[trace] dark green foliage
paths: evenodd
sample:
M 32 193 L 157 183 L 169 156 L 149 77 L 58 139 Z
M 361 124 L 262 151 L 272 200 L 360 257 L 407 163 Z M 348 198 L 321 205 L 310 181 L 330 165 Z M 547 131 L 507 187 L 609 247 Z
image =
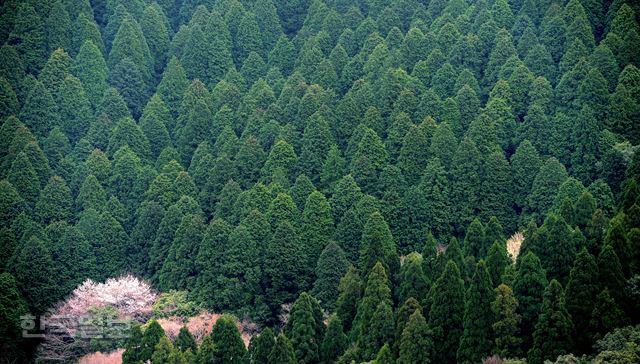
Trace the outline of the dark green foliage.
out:
M 16 190 L 22 199 L 26 202 L 29 207 L 34 207 L 40 191 L 40 179 L 29 159 L 24 152 L 20 152 L 12 164 L 7 176 L 7 180 Z
M 486 262 L 487 267 L 493 286 L 496 287 L 502 283 L 504 283 L 502 277 L 506 269 L 514 263 L 509 256 L 504 242 L 499 240 L 494 240 L 494 241 L 487 255 Z
M 57 176 L 55 176 L 50 179 L 45 187 L 42 191 L 36 204 L 36 214 L 43 225 L 47 225 L 51 222 L 69 220 L 71 216 L 72 199 L 70 190 L 63 179 Z
M 0 270 L 14 273 L 18 290 L 34 313 L 47 310 L 87 277 L 99 281 L 130 272 L 150 280 L 156 290 L 189 290 L 189 298 L 209 312 L 231 312 L 244 322 L 255 322 L 264 333 L 262 342 L 254 335 L 247 355 L 229 326 L 216 338 L 207 336 L 199 347 L 184 329 L 178 342 L 157 338 L 142 347 L 144 329 L 133 328 L 123 362 L 298 362 L 478 362 L 493 354 L 520 358 L 530 351 L 533 364 L 570 351 L 598 362 L 613 361 L 614 350 L 592 352 L 594 342 L 616 327 L 638 321 L 637 271 L 640 267 L 640 188 L 640 134 L 639 7 L 630 1 L 572 0 L 431 1 L 397 0 L 332 1 L 96 0 L 6 0 L 0 8 Z M 566 287 L 566 309 L 575 323 L 571 345 L 552 338 L 553 325 L 567 326 L 542 309 L 547 277 Z M 23 350 L 22 343 L 7 337 L 0 350 L 23 361 L 41 361 L 42 350 Z M 105 352 L 104 340 L 86 346 Z M 284 335 L 274 338 L 285 320 Z M 324 315 L 331 318 L 325 336 Z
M 352 266 L 350 266 L 346 274 L 341 279 L 338 288 L 338 297 L 336 303 L 336 308 L 335 312 L 342 321 L 346 331 L 351 328 L 351 324 L 357 313 L 357 303 L 363 292 L 363 283 L 356 269 Z
M 529 348 L 532 344 L 531 338 L 534 330 L 538 315 L 543 299 L 543 293 L 548 283 L 545 272 L 541 265 L 540 260 L 535 254 L 528 252 L 524 256 L 519 257 L 514 285 L 514 291 L 518 304 L 517 312 L 522 318 L 521 330 L 523 341 L 523 349 Z
M 285 328 L 285 332 L 291 339 L 296 358 L 298 363 L 311 363 L 319 361 L 320 347 L 324 334 L 324 324 L 321 320 L 322 313 L 316 310 L 317 301 L 307 293 L 302 292 L 291 308 L 290 317 Z
M 31 73 L 36 74 L 45 63 L 46 55 L 46 39 L 43 20 L 40 16 L 29 3 L 21 3 L 17 6 L 15 18 L 12 19 L 13 27 L 8 35 L 7 43 L 14 46 L 22 58 L 25 65 L 26 70 Z
M 379 213 L 374 213 L 367 218 L 364 226 L 360 248 L 359 269 L 362 274 L 369 272 L 377 262 L 380 262 L 392 278 L 396 275 L 399 269 L 399 259 L 393 238 L 387 224 Z
M 269 356 L 276 346 L 276 338 L 273 332 L 270 328 L 265 328 L 260 334 L 256 336 L 258 338 L 252 338 L 253 346 L 253 351 L 251 351 L 251 344 L 249 353 L 250 357 L 249 360 L 253 363 L 260 364 L 258 363 L 265 364 L 269 362 Z
M 435 281 L 430 294 L 429 301 L 431 305 L 429 312 L 428 325 L 433 342 L 433 353 L 432 360 L 442 363 L 456 363 L 456 353 L 460 344 L 460 340 L 463 334 L 464 296 L 464 284 L 457 266 L 453 261 L 448 261 L 440 277 Z
M 42 313 L 54 302 L 59 298 L 59 288 L 55 284 L 55 265 L 49 250 L 41 239 L 34 235 L 25 240 L 19 249 L 15 254 L 9 268 L 9 272 L 16 278 L 17 286 L 28 305 L 31 312 L 38 314 Z
M 411 298 L 421 301 L 426 299 L 430 286 L 430 279 L 425 274 L 423 270 L 423 257 L 416 253 L 412 253 L 406 256 L 400 270 L 398 278 L 399 286 L 397 290 L 398 302 L 404 302 Z
M 2 339 L 2 349 L 5 356 L 8 360 L 17 360 L 25 355 L 24 341 L 21 337 L 22 330 L 21 325 L 21 316 L 28 314 L 27 306 L 19 291 L 15 278 L 9 272 L 0 273 L 0 292 L 2 292 L 0 296 L 1 317 L 2 325 L 0 325 L 0 336 Z
M 210 334 L 213 345 L 213 351 L 211 356 L 203 358 L 206 362 L 217 362 L 237 364 L 244 363 L 246 352 L 246 348 L 233 318 L 229 316 L 223 316 L 217 320 Z
M 321 346 L 320 355 L 321 362 L 326 363 L 334 362 L 346 349 L 348 341 L 347 337 L 343 331 L 343 325 L 340 319 L 334 314 L 329 320 L 324 339 Z
M 589 322 L 594 308 L 595 300 L 600 290 L 598 279 L 598 270 L 596 264 L 595 258 L 583 248 L 576 256 L 565 292 L 566 298 L 566 307 L 575 325 L 575 334 L 574 339 L 575 349 L 579 352 L 588 352 L 591 332 L 589 330 Z
M 331 311 L 334 309 L 336 301 L 338 297 L 338 288 L 341 279 L 347 271 L 349 264 L 345 257 L 344 252 L 340 247 L 331 241 L 324 249 L 319 257 L 315 273 L 317 278 L 311 292 L 320 302 L 324 308 Z
M 492 325 L 496 352 L 503 357 L 509 357 L 520 353 L 520 345 L 522 341 L 519 337 L 521 317 L 517 312 L 518 303 L 511 288 L 504 284 L 500 284 L 495 290 L 495 300 L 490 304 L 496 321 Z
M 556 280 L 552 280 L 547 288 L 545 289 L 543 302 L 540 311 L 540 315 L 537 321 L 533 337 L 533 346 L 528 353 L 528 362 L 535 364 L 541 363 L 545 360 L 552 359 L 559 355 L 566 354 L 571 347 L 572 343 L 572 338 L 571 334 L 574 328 L 570 314 L 566 311 L 564 293 L 560 284 Z
M 59 126 L 60 121 L 58 111 L 59 110 L 49 90 L 40 82 L 36 81 L 28 95 L 20 113 L 20 120 L 24 122 L 38 137 L 45 137 L 54 126 Z
M 297 363 L 296 357 L 291 341 L 281 332 L 276 339 L 276 343 L 268 358 L 268 363 L 281 364 L 293 364 Z
M 433 351 L 433 343 L 431 340 L 431 333 L 428 328 L 427 323 L 420 310 L 415 310 L 411 315 L 403 331 L 400 340 L 400 348 L 398 362 L 403 364 L 416 363 L 430 363 L 430 355 Z
M 491 304 L 494 300 L 494 292 L 492 288 L 491 278 L 487 269 L 484 261 L 480 260 L 476 267 L 475 272 L 472 278 L 466 293 L 466 298 L 463 325 L 464 329 L 457 352 L 457 363 L 473 363 L 479 358 L 489 357 L 493 334 L 485 328 L 492 325 L 494 320 L 491 308 Z

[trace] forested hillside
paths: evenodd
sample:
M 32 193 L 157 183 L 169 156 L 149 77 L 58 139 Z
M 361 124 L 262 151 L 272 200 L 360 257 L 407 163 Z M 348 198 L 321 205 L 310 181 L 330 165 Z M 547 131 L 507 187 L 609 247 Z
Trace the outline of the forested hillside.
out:
M 640 282 L 640 2 L 628 0 L 4 0 L 0 12 L 0 363 L 44 362 L 57 358 L 70 363 L 93 351 L 114 352 L 125 363 L 439 363 L 640 363 Z M 80 317 L 103 336 L 86 338 L 69 321 Z M 109 323 L 116 319 L 131 325 L 124 337 L 115 335 Z M 64 314 L 67 329 L 57 333 L 45 323 Z

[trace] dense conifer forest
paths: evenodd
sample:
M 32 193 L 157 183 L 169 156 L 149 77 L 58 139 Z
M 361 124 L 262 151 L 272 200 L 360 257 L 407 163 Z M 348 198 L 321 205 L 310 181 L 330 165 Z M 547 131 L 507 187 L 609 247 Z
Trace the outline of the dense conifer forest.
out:
M 559 364 L 640 363 L 640 1 L 624 0 L 4 0 L 0 8 L 0 363 L 246 364 L 412 363 Z

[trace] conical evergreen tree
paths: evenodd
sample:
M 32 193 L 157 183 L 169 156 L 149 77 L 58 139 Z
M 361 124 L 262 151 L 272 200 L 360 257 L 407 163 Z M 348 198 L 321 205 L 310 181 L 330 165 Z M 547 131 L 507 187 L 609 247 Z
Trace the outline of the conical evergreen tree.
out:
M 171 145 L 171 141 L 167 126 L 173 126 L 173 121 L 169 109 L 158 95 L 156 93 L 149 101 L 145 107 L 142 115 L 140 119 L 140 128 L 150 142 L 151 156 L 157 158 L 163 149 Z
M 398 276 L 399 285 L 397 292 L 398 302 L 404 302 L 411 298 L 421 301 L 426 299 L 430 286 L 430 282 L 423 272 L 423 258 L 417 253 L 410 253 L 405 259 L 400 269 L 399 278 Z
M 543 293 L 548 283 L 544 269 L 542 267 L 539 259 L 535 254 L 528 252 L 524 256 L 519 258 L 517 267 L 516 276 L 514 283 L 514 293 L 519 304 L 516 312 L 522 316 L 522 322 L 521 329 L 523 341 L 523 349 L 527 350 L 532 344 L 531 336 L 532 336 L 543 299 Z
M 395 276 L 399 270 L 399 260 L 394 241 L 388 226 L 381 214 L 377 212 L 369 216 L 364 226 L 360 248 L 359 268 L 361 273 L 369 272 L 378 262 L 382 263 L 385 270 L 389 272 L 390 277 L 395 281 Z
M 570 350 L 572 343 L 572 338 L 571 334 L 574 328 L 571 318 L 565 307 L 565 302 L 564 293 L 560 284 L 557 280 L 552 280 L 549 285 L 545 290 L 543 303 L 541 307 L 540 313 L 533 336 L 534 340 L 533 346 L 528 353 L 528 361 L 534 364 L 543 363 L 544 360 L 551 359 L 564 354 Z
M 318 260 L 316 270 L 316 280 L 311 292 L 320 302 L 324 308 L 331 311 L 334 309 L 336 301 L 338 297 L 338 288 L 341 279 L 347 271 L 349 264 L 342 249 L 334 242 L 330 242 L 324 249 Z
M 464 298 L 464 284 L 457 266 L 453 261 L 448 261 L 443 271 L 441 276 L 436 280 L 431 290 L 429 300 L 431 304 L 429 312 L 428 327 L 431 332 L 434 350 L 432 355 L 433 360 L 441 363 L 456 363 L 455 353 L 458 349 L 463 332 Z
M 297 361 L 300 363 L 310 363 L 319 361 L 319 351 L 321 342 L 324 332 L 318 332 L 318 324 L 315 317 L 312 302 L 313 298 L 303 291 L 300 295 L 292 307 L 290 317 L 287 326 Z
M 11 168 L 7 175 L 7 181 L 13 185 L 20 196 L 26 203 L 28 207 L 33 207 L 35 204 L 40 192 L 40 179 L 29 159 L 24 152 L 20 152 L 11 165 Z
M 495 300 L 490 304 L 496 321 L 492 324 L 495 346 L 495 352 L 502 357 L 507 357 L 513 355 L 519 355 L 520 345 L 522 341 L 519 336 L 519 326 L 521 321 L 521 317 L 517 312 L 518 303 L 511 288 L 504 284 L 500 284 L 495 290 Z
M 16 251 L 9 268 L 11 274 L 15 277 L 18 288 L 28 304 L 30 312 L 39 314 L 44 312 L 54 302 L 59 299 L 59 288 L 55 283 L 55 264 L 49 251 L 41 239 L 34 235 L 25 240 L 21 247 Z
M 36 81 L 28 95 L 20 113 L 20 120 L 34 132 L 38 137 L 46 137 L 52 128 L 60 125 L 59 110 L 50 92 L 44 86 L 41 82 Z
M 70 221 L 73 199 L 72 201 L 71 192 L 69 188 L 61 177 L 55 176 L 50 178 L 48 183 L 42 191 L 36 204 L 36 214 L 42 224 L 47 225 L 52 222 L 57 221 Z
M 462 363 L 473 363 L 479 358 L 487 357 L 490 353 L 493 336 L 486 328 L 491 325 L 494 321 L 493 313 L 491 309 L 491 304 L 494 300 L 494 292 L 492 288 L 491 280 L 484 261 L 480 260 L 477 266 L 466 294 L 466 298 L 464 316 L 464 329 L 457 352 L 457 362 Z
M 71 34 L 71 20 L 64 6 L 62 1 L 57 1 L 51 5 L 51 9 L 49 10 L 49 14 L 45 22 L 44 26 L 47 49 L 46 51 L 48 55 L 53 51 L 59 48 L 65 49 L 67 52 L 71 51 L 71 43 L 72 39 Z
M 328 363 L 335 362 L 338 358 L 345 350 L 349 341 L 343 330 L 343 325 L 340 319 L 334 314 L 329 320 L 324 339 L 321 346 L 320 357 L 322 363 Z
M 246 350 L 245 346 L 237 327 L 234 319 L 229 316 L 223 316 L 217 320 L 210 334 L 214 345 L 213 356 L 207 359 L 210 361 L 237 364 L 245 363 Z
M 272 330 L 267 327 L 258 335 L 254 342 L 253 352 L 249 352 L 251 362 L 258 364 L 265 364 L 269 363 L 269 357 L 271 353 L 274 349 L 276 345 L 276 338 Z
M 183 326 L 180 330 L 175 340 L 175 347 L 181 351 L 185 352 L 190 349 L 192 353 L 197 352 L 197 345 L 194 337 L 186 327 L 187 326 Z
M 575 331 L 574 338 L 575 348 L 581 352 L 588 352 L 590 343 L 589 321 L 594 308 L 595 303 L 594 299 L 598 294 L 600 290 L 597 275 L 598 273 L 595 258 L 584 249 L 576 255 L 574 263 L 565 292 L 566 298 L 566 308 L 572 319 L 575 324 Z
M 495 288 L 503 282 L 503 275 L 506 269 L 513 263 L 507 252 L 505 243 L 495 240 L 489 251 L 486 259 L 487 269 L 491 278 L 491 282 Z
M 357 303 L 363 292 L 363 285 L 356 269 L 352 266 L 350 266 L 346 274 L 341 279 L 338 288 L 338 297 L 336 303 L 336 307 L 335 311 L 337 315 L 342 321 L 346 332 L 348 332 L 357 313 Z
M 279 364 L 293 364 L 297 363 L 296 357 L 291 341 L 282 333 L 280 333 L 277 338 L 276 343 L 268 358 L 270 363 Z
M 407 364 L 412 363 L 431 363 L 430 356 L 434 349 L 431 339 L 431 335 L 427 323 L 420 310 L 415 310 L 409 319 L 402 333 L 400 340 L 400 351 L 397 363 Z
M 20 338 L 21 328 L 20 324 L 21 320 L 21 316 L 28 314 L 27 305 L 20 293 L 15 279 L 9 272 L 5 272 L 0 275 L 0 307 L 2 308 L 0 317 L 3 323 L 1 332 L 3 353 L 7 359 L 13 359 L 17 360 L 26 354 L 23 340 Z

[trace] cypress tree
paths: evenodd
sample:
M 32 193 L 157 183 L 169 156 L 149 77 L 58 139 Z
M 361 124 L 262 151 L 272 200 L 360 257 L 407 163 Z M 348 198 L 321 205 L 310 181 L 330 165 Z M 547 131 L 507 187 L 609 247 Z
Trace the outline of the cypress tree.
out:
M 307 256 L 311 265 L 317 262 L 320 255 L 330 239 L 333 235 L 334 226 L 331 208 L 323 194 L 314 190 L 307 198 L 303 212 L 301 221 L 302 225 L 301 236 L 305 246 L 308 251 Z
M 123 146 L 128 146 L 130 151 L 141 158 L 145 158 L 150 155 L 150 148 L 149 141 L 137 123 L 131 117 L 125 117 L 118 121 L 113 130 L 110 138 L 107 152 L 111 155 L 115 155 Z
M 420 310 L 415 310 L 411 315 L 403 331 L 400 339 L 398 363 L 404 364 L 415 363 L 431 363 L 430 356 L 434 349 L 430 331 L 426 321 Z
M 464 328 L 457 354 L 457 362 L 468 363 L 473 363 L 479 358 L 484 358 L 489 355 L 493 337 L 487 329 L 494 321 L 494 317 L 491 308 L 491 304 L 494 300 L 494 294 L 492 283 L 484 261 L 480 260 L 477 265 L 466 294 L 466 298 L 463 324 Z
M 330 363 L 335 362 L 342 353 L 347 349 L 348 339 L 343 330 L 343 325 L 338 316 L 334 315 L 330 317 L 324 339 L 320 349 L 320 358 L 322 363 Z
M 593 339 L 599 339 L 616 328 L 621 327 L 628 323 L 628 319 L 624 312 L 620 309 L 619 305 L 612 297 L 608 289 L 605 289 L 598 294 L 595 300 L 594 308 L 588 326 L 589 332 L 593 334 Z
M 196 264 L 189 257 L 196 255 L 199 246 L 204 234 L 204 227 L 202 218 L 196 215 L 186 215 L 182 219 L 177 229 L 166 259 L 159 274 L 160 284 L 164 289 L 187 289 L 194 286 L 196 277 Z M 185 261 L 191 262 L 185 265 Z
M 165 332 L 159 323 L 154 319 L 152 319 L 143 332 L 141 340 L 138 354 L 137 359 L 144 362 L 151 360 L 156 347 L 163 338 L 166 338 Z
M 159 341 L 154 348 L 154 351 L 151 357 L 151 361 L 154 363 L 169 363 L 169 357 L 175 349 L 174 349 L 173 345 L 169 339 L 164 335 Z
M 494 315 L 495 320 L 492 325 L 494 337 L 495 348 L 495 352 L 502 357 L 507 357 L 520 354 L 520 345 L 522 341 L 519 336 L 519 327 L 521 320 L 521 316 L 517 313 L 518 303 L 511 288 L 504 284 L 500 284 L 495 290 L 495 300 L 490 304 Z
M 283 302 L 292 302 L 295 297 L 295 293 L 306 287 L 308 267 L 306 265 L 306 258 L 304 252 L 304 248 L 299 240 L 298 235 L 289 221 L 284 220 L 279 222 L 275 227 L 274 233 L 269 243 L 265 259 L 265 273 L 268 284 L 266 288 L 267 302 L 275 312 Z
M 173 126 L 173 121 L 169 110 L 158 94 L 155 94 L 149 101 L 145 107 L 140 120 L 140 128 L 143 132 L 149 141 L 151 150 L 151 156 L 157 158 L 163 149 L 171 145 L 171 141 L 167 126 Z
M 528 196 L 526 210 L 530 217 L 534 217 L 539 224 L 542 220 L 542 216 L 550 210 L 558 190 L 561 185 L 567 178 L 567 173 L 565 168 L 556 158 L 551 157 L 543 164 L 533 180 L 531 191 Z
M 516 270 L 516 275 L 514 283 L 514 293 L 519 304 L 516 312 L 521 315 L 522 319 L 521 329 L 523 341 L 523 349 L 526 350 L 531 347 L 532 343 L 531 339 L 543 299 L 543 293 L 548 283 L 545 272 L 541 265 L 539 258 L 533 252 L 529 252 L 519 258 Z
M 511 266 L 512 262 L 511 258 L 510 258 L 506 249 L 506 244 L 502 241 L 495 240 L 490 249 L 486 259 L 487 269 L 489 273 L 493 287 L 496 287 L 502 283 L 503 283 L 503 275 L 506 269 Z
M 265 364 L 269 363 L 269 356 L 274 349 L 276 345 L 276 338 L 272 330 L 267 327 L 259 334 L 255 340 L 255 345 L 253 349 L 253 353 L 249 352 L 251 362 L 258 364 Z
M 232 230 L 228 223 L 221 219 L 215 218 L 209 224 L 203 238 L 197 253 L 196 262 L 198 275 L 196 284 L 198 301 L 202 303 L 206 307 L 220 309 L 222 304 L 220 296 L 222 289 L 217 281 L 217 279 L 221 273 L 222 259 L 222 254 L 228 246 L 228 241 L 229 235 Z
M 16 217 L 25 209 L 24 200 L 20 195 L 17 189 L 7 180 L 5 179 L 0 181 L 0 227 L 5 228 L 9 228 Z
M 15 18 L 13 19 L 13 27 L 8 35 L 7 44 L 14 45 L 23 60 L 27 71 L 32 74 L 37 74 L 40 69 L 45 63 L 46 51 L 46 40 L 44 28 L 44 23 L 41 17 L 29 3 L 21 3 L 17 6 Z
M 29 93 L 21 110 L 19 119 L 27 126 L 38 136 L 43 138 L 46 137 L 52 128 L 60 125 L 59 110 L 49 90 L 40 82 L 36 81 Z
M 294 303 L 291 309 L 290 317 L 285 330 L 291 338 L 291 342 L 293 346 L 296 358 L 299 363 L 311 363 L 319 361 L 319 351 L 321 342 L 324 334 L 323 323 L 317 321 L 322 317 L 316 317 L 316 313 L 314 309 L 314 298 L 303 292 Z
M 531 191 L 533 181 L 541 164 L 538 153 L 530 141 L 525 139 L 521 142 L 516 151 L 511 157 L 511 167 L 514 183 L 514 198 L 516 205 L 521 208 L 526 206 L 526 199 Z
M 71 20 L 61 1 L 56 1 L 51 7 L 47 18 L 44 25 L 46 45 L 47 45 L 46 52 L 48 54 L 59 48 L 65 49 L 68 52 L 72 51 L 71 43 L 72 39 L 71 34 Z
M 277 338 L 276 343 L 268 358 L 270 363 L 279 364 L 293 364 L 297 363 L 296 357 L 291 341 L 282 333 L 280 333 Z
M 364 335 L 368 324 L 372 318 L 378 305 L 384 302 L 391 305 L 391 292 L 388 278 L 383 265 L 378 261 L 368 275 L 363 297 L 359 302 L 357 308 L 357 312 L 354 319 L 352 329 L 352 334 L 354 338 L 359 338 Z M 340 300 L 341 296 L 338 301 L 340 308 Z M 346 320 L 346 316 L 342 319 Z
M 168 26 L 168 21 L 161 7 L 156 2 L 146 7 L 140 21 L 140 28 L 147 42 L 153 62 L 154 68 L 154 75 L 159 75 L 162 71 L 166 63 L 167 52 L 169 54 L 169 45 L 170 39 Z
M 9 272 L 15 277 L 18 288 L 28 304 L 30 312 L 38 314 L 42 313 L 52 305 L 59 297 L 59 287 L 57 287 L 54 280 L 55 274 L 55 264 L 48 249 L 43 241 L 35 235 L 33 235 L 25 240 L 20 248 L 15 253 L 9 268 Z
M 430 292 L 429 300 L 431 304 L 429 312 L 428 327 L 432 334 L 433 344 L 434 349 L 433 354 L 433 360 L 442 363 L 456 363 L 455 353 L 458 349 L 463 332 L 464 298 L 464 284 L 457 266 L 453 261 L 448 261 L 441 275 L 435 282 Z
M 381 214 L 377 212 L 368 217 L 364 226 L 360 248 L 359 268 L 361 273 L 369 272 L 378 262 L 382 263 L 386 270 L 394 281 L 399 269 L 399 260 L 394 241 L 388 226 Z
M 72 142 L 79 140 L 89 129 L 92 118 L 92 111 L 91 106 L 81 82 L 77 77 L 69 76 L 65 78 L 60 90 L 59 101 L 58 100 L 61 122 L 63 129 Z
M 349 263 L 346 258 L 342 249 L 334 242 L 330 242 L 324 249 L 318 260 L 316 270 L 316 280 L 311 292 L 313 296 L 317 298 L 325 309 L 333 311 L 338 297 L 338 288 L 341 279 L 347 271 L 349 267 Z
M 595 304 L 595 299 L 600 291 L 598 279 L 598 272 L 595 259 L 584 247 L 576 256 L 565 292 L 566 298 L 566 308 L 572 319 L 575 324 L 575 332 L 574 336 L 575 349 L 583 353 L 589 351 L 591 339 L 591 334 L 589 330 L 589 323 Z
M 400 269 L 398 280 L 400 282 L 397 291 L 398 302 L 404 302 L 411 298 L 421 301 L 426 299 L 430 285 L 430 281 L 425 275 L 423 269 L 423 258 L 419 254 L 414 252 L 405 257 L 405 259 Z
M 343 323 L 346 332 L 348 332 L 357 313 L 357 304 L 363 292 L 362 282 L 356 269 L 352 266 L 350 266 L 347 272 L 340 280 L 338 288 L 338 297 L 336 303 L 336 307 L 335 311 L 337 315 Z
M 298 160 L 298 170 L 302 173 L 309 177 L 313 184 L 317 184 L 322 170 L 322 166 L 332 142 L 329 127 L 326 118 L 317 112 L 308 119 L 303 135 L 300 156 Z
M 110 68 L 109 82 L 119 91 L 133 115 L 137 120 L 140 116 L 144 105 L 149 96 L 150 91 L 148 86 L 145 82 L 143 74 L 138 65 L 134 63 L 132 58 L 126 57 Z
M 162 79 L 158 85 L 156 92 L 166 104 L 170 111 L 173 118 L 177 118 L 183 96 L 190 84 L 187 78 L 184 70 L 178 59 L 173 56 L 169 61 L 162 75 Z M 168 129 L 172 132 L 172 127 Z
M 9 272 L 0 273 L 0 305 L 1 311 L 0 318 L 3 322 L 0 334 L 3 343 L 2 348 L 4 354 L 8 360 L 14 359 L 17 360 L 25 355 L 24 341 L 20 337 L 22 329 L 20 324 L 21 322 L 21 316 L 28 314 L 27 305 L 20 293 L 15 278 Z
M 77 55 L 82 46 L 85 42 L 90 41 L 97 47 L 101 54 L 105 54 L 105 46 L 101 34 L 99 26 L 90 14 L 80 13 L 73 24 L 72 31 L 73 35 L 72 48 L 72 53 Z
M 234 319 L 229 316 L 224 315 L 216 321 L 210 334 L 214 346 L 213 357 L 207 359 L 214 361 L 233 364 L 240 364 L 245 362 L 246 350 L 245 346 L 237 327 Z
M 68 221 L 71 216 L 72 199 L 71 192 L 69 188 L 61 177 L 55 176 L 50 178 L 46 186 L 42 191 L 36 204 L 36 214 L 42 224 L 47 225 L 52 222 L 57 221 Z
M 122 355 L 122 360 L 123 364 L 131 364 L 139 362 L 139 358 L 141 349 L 142 337 L 143 336 L 140 323 L 134 323 L 129 330 L 127 338 L 124 345 L 125 349 Z
M 544 360 L 551 360 L 557 356 L 565 354 L 570 350 L 572 343 L 572 334 L 574 327 L 570 316 L 566 309 L 564 293 L 560 284 L 557 280 L 552 280 L 549 285 L 545 290 L 544 297 L 539 316 L 533 336 L 533 346 L 528 352 L 528 362 L 535 364 L 543 363 Z
M 19 105 L 16 93 L 12 88 L 8 81 L 3 77 L 0 80 L 0 117 L 4 119 L 5 117 L 13 115 L 17 115 L 19 111 Z
M 110 76 L 112 79 L 118 64 L 125 58 L 129 58 L 139 71 L 143 83 L 148 87 L 152 79 L 153 71 L 153 59 L 144 35 L 138 23 L 132 16 L 127 14 L 123 19 L 115 35 L 108 59 L 107 64 L 111 73 Z
M 40 191 L 40 179 L 29 159 L 24 152 L 20 152 L 11 165 L 11 168 L 7 175 L 7 181 L 13 185 L 20 196 L 26 202 L 27 206 L 34 207 Z
M 482 257 L 486 256 L 489 247 L 486 245 L 485 230 L 480 220 L 476 218 L 471 223 L 467 229 L 465 238 L 464 242 L 465 252 L 466 255 L 470 255 L 476 257 Z
M 472 221 L 472 217 L 474 213 L 474 207 L 478 205 L 477 202 L 481 175 L 480 156 L 475 144 L 471 139 L 465 138 L 460 144 L 452 160 L 452 170 L 451 174 L 452 178 L 451 191 L 452 204 L 456 207 L 457 216 L 456 220 L 460 226 L 466 226 Z

